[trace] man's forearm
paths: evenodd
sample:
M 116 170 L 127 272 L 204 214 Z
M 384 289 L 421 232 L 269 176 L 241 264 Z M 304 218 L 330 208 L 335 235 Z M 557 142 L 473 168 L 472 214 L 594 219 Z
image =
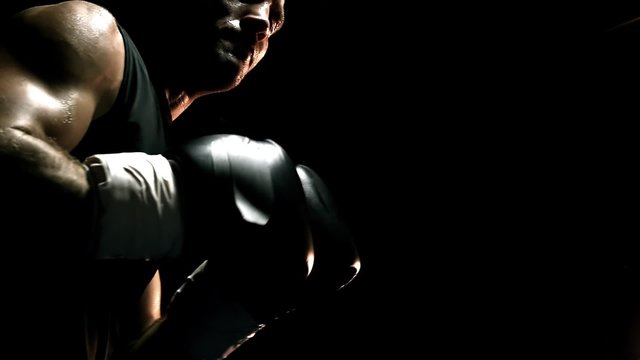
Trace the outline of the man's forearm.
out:
M 17 129 L 11 128 L 7 129 L 0 129 L 0 162 L 7 174 L 2 181 L 12 181 L 17 185 L 36 184 L 42 186 L 49 191 L 48 195 L 54 198 L 59 196 L 71 201 L 77 201 L 84 200 L 88 194 L 89 188 L 86 173 L 81 163 L 75 159 L 51 141 L 46 141 Z
M 51 142 L 40 139 L 24 131 L 11 128 L 0 129 L 0 164 L 2 171 L 0 178 L 0 190 L 2 194 L 2 206 L 0 206 L 0 220 L 4 229 L 15 228 L 16 238 L 28 238 L 31 242 L 9 242 L 9 247 L 17 247 L 16 251 L 25 251 L 35 255 L 50 256 L 74 256 L 85 247 L 77 241 L 87 241 L 91 224 L 91 208 L 89 200 L 89 184 L 84 166 Z

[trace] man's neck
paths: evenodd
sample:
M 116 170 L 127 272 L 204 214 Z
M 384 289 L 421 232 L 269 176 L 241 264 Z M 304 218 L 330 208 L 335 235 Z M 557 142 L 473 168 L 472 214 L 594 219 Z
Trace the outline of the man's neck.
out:
M 171 115 L 172 121 L 178 118 L 193 102 L 196 99 L 183 91 L 177 93 L 173 93 L 172 94 L 170 90 L 166 90 L 165 92 L 167 99 L 169 103 L 169 108 Z

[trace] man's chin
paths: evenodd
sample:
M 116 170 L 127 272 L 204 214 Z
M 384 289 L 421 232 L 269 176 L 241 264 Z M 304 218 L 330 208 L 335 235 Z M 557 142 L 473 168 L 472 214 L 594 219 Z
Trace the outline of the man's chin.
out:
M 237 67 L 236 64 L 226 63 L 223 65 L 217 65 L 209 66 L 209 72 L 207 73 L 193 74 L 194 85 L 201 90 L 212 93 L 227 91 L 237 87 L 243 80 L 248 72 L 248 69 L 244 67 Z
M 221 86 L 218 86 L 219 91 L 227 91 L 236 88 L 244 79 L 249 70 L 245 67 L 233 67 L 233 72 L 231 68 L 228 72 L 220 73 L 219 81 L 217 83 Z
M 211 66 L 211 71 L 217 74 L 220 79 L 221 89 L 220 91 L 230 90 L 238 86 L 249 72 L 252 68 L 250 65 L 248 60 L 241 60 L 230 54 L 227 55 L 220 64 Z

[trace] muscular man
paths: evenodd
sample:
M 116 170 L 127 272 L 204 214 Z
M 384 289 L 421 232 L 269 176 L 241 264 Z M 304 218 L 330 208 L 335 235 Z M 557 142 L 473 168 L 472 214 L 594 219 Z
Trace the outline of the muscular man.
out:
M 75 358 L 104 359 L 110 356 L 114 342 L 136 338 L 161 317 L 160 293 L 157 258 L 90 261 L 95 254 L 95 245 L 86 239 L 95 228 L 94 192 L 83 161 L 92 154 L 134 152 L 157 154 L 165 152 L 167 126 L 200 97 L 234 88 L 260 62 L 267 50 L 270 38 L 284 23 L 284 0 L 246 1 L 237 0 L 185 1 L 177 3 L 155 2 L 152 11 L 139 11 L 128 2 L 103 2 L 105 7 L 82 1 L 70 1 L 25 9 L 4 23 L 0 45 L 0 164 L 3 169 L 0 186 L 4 194 L 0 220 L 4 232 L 3 239 L 5 257 L 18 258 L 33 275 L 23 276 L 24 269 L 4 268 L 5 289 L 11 289 L 6 321 L 14 331 L 7 344 L 36 358 L 40 354 Z M 44 294 L 34 283 L 51 281 L 58 285 L 55 294 Z M 61 322 L 81 327 L 81 331 L 68 333 L 59 331 Z

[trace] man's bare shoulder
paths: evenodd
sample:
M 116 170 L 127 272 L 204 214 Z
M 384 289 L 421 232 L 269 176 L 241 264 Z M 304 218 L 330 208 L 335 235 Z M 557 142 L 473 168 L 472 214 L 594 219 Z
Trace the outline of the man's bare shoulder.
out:
M 15 19 L 23 23 L 44 30 L 52 31 L 51 36 L 67 35 L 71 31 L 88 31 L 97 36 L 101 31 L 109 31 L 115 20 L 110 12 L 104 8 L 94 3 L 83 1 L 65 1 L 59 3 L 32 7 L 24 10 L 15 15 Z M 84 35 L 91 35 L 87 33 Z
M 111 13 L 99 5 L 83 1 L 67 1 L 56 4 L 32 7 L 16 14 L 8 24 L 4 34 L 5 50 L 11 53 L 24 64 L 44 78 L 60 77 L 54 80 L 83 81 L 95 79 L 97 74 L 108 74 L 107 70 L 111 69 L 113 62 L 123 55 L 122 39 L 115 20 Z
M 124 47 L 118 27 L 112 15 L 97 5 L 80 1 L 70 1 L 62 3 L 30 8 L 17 14 L 4 24 L 0 39 L 0 93 L 4 94 L 0 105 L 0 127 L 13 127 L 28 128 L 29 132 L 43 138 L 51 138 L 66 149 L 70 149 L 77 145 L 92 120 L 108 111 L 117 97 L 124 69 Z

